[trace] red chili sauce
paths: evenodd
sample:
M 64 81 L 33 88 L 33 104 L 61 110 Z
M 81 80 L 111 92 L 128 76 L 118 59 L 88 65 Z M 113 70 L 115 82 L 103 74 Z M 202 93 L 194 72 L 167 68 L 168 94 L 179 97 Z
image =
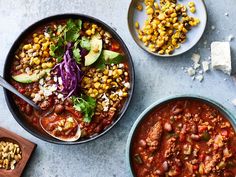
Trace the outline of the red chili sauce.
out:
M 236 173 L 236 136 L 235 131 L 230 122 L 216 109 L 210 105 L 202 101 L 190 100 L 184 100 L 172 101 L 157 108 L 145 118 L 137 129 L 132 141 L 133 143 L 131 147 L 131 158 L 133 171 L 136 177 L 170 177 L 174 176 L 183 177 L 196 177 L 201 176 L 208 177 L 235 177 Z

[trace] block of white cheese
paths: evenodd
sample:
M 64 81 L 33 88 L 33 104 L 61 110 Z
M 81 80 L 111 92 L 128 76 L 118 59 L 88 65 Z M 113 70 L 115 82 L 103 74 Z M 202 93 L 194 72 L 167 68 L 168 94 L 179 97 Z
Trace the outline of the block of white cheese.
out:
M 231 57 L 230 46 L 229 42 L 212 42 L 211 45 L 211 60 L 212 68 L 220 70 L 229 75 L 230 75 L 232 69 L 231 62 Z

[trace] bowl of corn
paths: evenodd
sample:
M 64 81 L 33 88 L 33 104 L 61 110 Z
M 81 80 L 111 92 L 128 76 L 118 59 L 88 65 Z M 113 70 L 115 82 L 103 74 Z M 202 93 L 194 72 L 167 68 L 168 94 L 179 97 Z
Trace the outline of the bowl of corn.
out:
M 176 56 L 184 53 L 192 48 L 200 39 L 204 33 L 207 21 L 207 13 L 205 3 L 201 0 L 188 0 L 184 1 L 172 0 L 160 0 L 156 1 L 152 0 L 132 0 L 129 7 L 128 14 L 128 26 L 131 34 L 137 45 L 146 51 L 156 56 L 163 57 L 167 57 Z

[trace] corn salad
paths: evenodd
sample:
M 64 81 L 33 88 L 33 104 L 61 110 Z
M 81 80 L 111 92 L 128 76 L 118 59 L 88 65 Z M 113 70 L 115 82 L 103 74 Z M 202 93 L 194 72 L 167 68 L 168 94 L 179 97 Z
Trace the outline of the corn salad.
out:
M 177 4 L 177 2 L 173 0 L 161 0 L 159 4 L 153 0 L 146 0 L 144 1 L 146 13 L 148 17 L 141 28 L 138 22 L 134 22 L 138 33 L 138 37 L 151 52 L 157 53 L 161 55 L 166 54 L 172 54 L 176 48 L 181 47 L 181 43 L 183 43 L 186 41 L 188 32 L 192 27 L 196 26 L 200 23 L 200 19 L 192 17 L 187 14 L 187 7 L 181 4 Z M 192 13 L 196 12 L 194 3 L 189 3 L 190 10 Z

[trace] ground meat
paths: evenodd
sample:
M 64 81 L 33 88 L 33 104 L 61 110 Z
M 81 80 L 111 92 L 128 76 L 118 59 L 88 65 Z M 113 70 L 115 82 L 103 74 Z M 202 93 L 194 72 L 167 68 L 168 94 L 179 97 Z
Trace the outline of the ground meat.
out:
M 146 141 L 148 146 L 149 146 L 150 150 L 155 150 L 157 149 L 160 142 L 163 130 L 162 126 L 160 121 L 159 121 L 152 127 L 151 128 L 148 134 Z
M 164 156 L 167 158 L 173 155 L 174 154 L 176 154 L 176 138 L 172 137 L 173 138 L 170 138 L 167 142 L 166 150 Z

